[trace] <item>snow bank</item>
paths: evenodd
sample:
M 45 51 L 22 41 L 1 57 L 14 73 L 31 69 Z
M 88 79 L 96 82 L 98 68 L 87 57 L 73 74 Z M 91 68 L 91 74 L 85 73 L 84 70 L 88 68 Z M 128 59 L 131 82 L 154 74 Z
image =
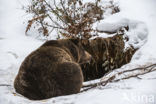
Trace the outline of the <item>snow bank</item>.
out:
M 148 29 L 145 23 L 140 21 L 128 19 L 129 18 L 122 18 L 118 16 L 120 15 L 114 15 L 110 17 L 106 19 L 105 19 L 98 24 L 97 29 L 97 30 L 107 32 L 114 33 L 118 31 L 123 27 L 127 27 L 128 25 L 129 29 L 125 34 L 125 37 L 128 37 L 129 39 L 125 44 L 125 49 L 131 46 L 133 46 L 135 48 L 139 48 L 144 45 L 147 40 L 148 33 Z

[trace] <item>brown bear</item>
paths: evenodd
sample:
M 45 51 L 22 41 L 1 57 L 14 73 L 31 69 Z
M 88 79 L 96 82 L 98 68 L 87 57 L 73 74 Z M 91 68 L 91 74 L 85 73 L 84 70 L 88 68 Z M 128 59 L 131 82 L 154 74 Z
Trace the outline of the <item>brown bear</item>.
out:
M 18 74 L 15 79 L 14 83 L 15 91 L 19 93 L 28 98 L 34 100 L 38 100 L 45 99 L 58 96 L 79 93 L 82 86 L 83 80 L 83 76 L 80 65 L 79 64 L 85 63 L 91 60 L 91 55 L 84 50 L 80 40 L 78 39 L 61 39 L 59 40 L 52 40 L 48 41 L 36 50 L 31 53 L 31 54 L 27 56 L 21 65 Z

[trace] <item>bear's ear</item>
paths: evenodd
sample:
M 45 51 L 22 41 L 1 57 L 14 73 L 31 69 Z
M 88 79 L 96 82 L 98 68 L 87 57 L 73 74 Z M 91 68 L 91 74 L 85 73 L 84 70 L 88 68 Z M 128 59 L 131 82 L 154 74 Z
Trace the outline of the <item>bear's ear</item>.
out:
M 76 45 L 78 45 L 80 43 L 80 39 L 78 38 L 70 38 L 72 39 L 68 39 Z

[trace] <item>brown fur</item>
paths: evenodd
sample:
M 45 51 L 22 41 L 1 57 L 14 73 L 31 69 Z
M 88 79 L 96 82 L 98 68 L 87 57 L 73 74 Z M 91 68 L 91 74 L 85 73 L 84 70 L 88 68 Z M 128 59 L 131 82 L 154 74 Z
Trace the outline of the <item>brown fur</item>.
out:
M 65 39 L 61 40 L 54 40 L 48 41 L 39 48 L 33 52 L 28 56 L 26 58 L 23 62 L 18 73 L 14 82 L 14 86 L 17 92 L 30 99 L 37 100 L 46 99 L 52 97 L 77 93 L 81 92 L 80 91 L 81 86 L 82 88 L 83 77 L 81 69 L 78 63 L 83 63 L 89 61 L 91 57 L 83 48 L 79 40 L 80 39 Z

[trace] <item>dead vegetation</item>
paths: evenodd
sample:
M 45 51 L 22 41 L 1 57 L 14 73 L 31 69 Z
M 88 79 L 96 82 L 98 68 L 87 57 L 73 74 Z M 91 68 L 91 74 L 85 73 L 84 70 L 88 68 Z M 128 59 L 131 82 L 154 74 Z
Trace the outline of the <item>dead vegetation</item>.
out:
M 104 6 L 100 5 L 101 1 L 102 0 L 96 0 L 93 2 L 84 2 L 84 0 L 58 0 L 60 1 L 52 0 L 31 0 L 30 5 L 27 6 L 29 7 L 24 7 L 27 13 L 32 15 L 32 19 L 29 20 L 28 23 L 26 30 L 26 33 L 31 29 L 34 24 L 34 28 L 38 29 L 39 33 L 42 33 L 44 37 L 45 36 L 49 36 L 53 30 L 57 30 L 58 34 L 58 38 L 60 38 L 60 36 L 62 36 L 66 38 L 77 37 L 83 39 L 88 39 L 92 37 L 93 36 L 97 36 L 99 31 L 93 28 L 93 24 L 105 18 L 103 16 L 108 9 L 110 9 L 112 10 L 111 15 L 120 11 L 118 7 L 114 4 L 113 0 L 108 1 L 108 4 L 110 5 Z

